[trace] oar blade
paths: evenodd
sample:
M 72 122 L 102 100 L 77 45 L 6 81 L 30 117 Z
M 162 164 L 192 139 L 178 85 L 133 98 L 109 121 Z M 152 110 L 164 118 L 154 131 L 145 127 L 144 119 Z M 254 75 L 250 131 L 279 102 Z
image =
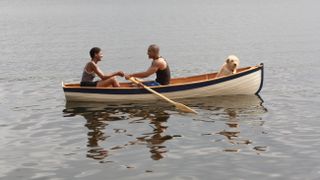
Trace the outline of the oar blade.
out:
M 196 111 L 185 105 L 181 103 L 177 103 L 176 101 L 175 105 L 176 109 L 177 109 L 183 112 L 190 113 L 198 114 Z

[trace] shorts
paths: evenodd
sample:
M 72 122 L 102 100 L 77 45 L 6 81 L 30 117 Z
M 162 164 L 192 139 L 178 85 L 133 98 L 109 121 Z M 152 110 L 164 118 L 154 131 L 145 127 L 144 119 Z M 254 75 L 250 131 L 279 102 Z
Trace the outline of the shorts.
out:
M 98 82 L 100 81 L 96 81 L 94 82 L 82 82 L 81 81 L 80 86 L 89 87 L 96 87 Z
M 143 82 L 144 85 L 149 86 L 160 86 L 160 84 L 158 82 L 154 81 L 146 81 L 148 82 Z

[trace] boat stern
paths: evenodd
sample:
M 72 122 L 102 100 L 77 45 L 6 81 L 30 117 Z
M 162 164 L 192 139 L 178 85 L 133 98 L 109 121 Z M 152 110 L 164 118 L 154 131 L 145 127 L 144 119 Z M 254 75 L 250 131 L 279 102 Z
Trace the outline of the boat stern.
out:
M 260 63 L 259 67 L 260 65 L 261 77 L 260 84 L 259 88 L 255 94 L 257 95 L 261 92 L 264 82 L 264 63 Z

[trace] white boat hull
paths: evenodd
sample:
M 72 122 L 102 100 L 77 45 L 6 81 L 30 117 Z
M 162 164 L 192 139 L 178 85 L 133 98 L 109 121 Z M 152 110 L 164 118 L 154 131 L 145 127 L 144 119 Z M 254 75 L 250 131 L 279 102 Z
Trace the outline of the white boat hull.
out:
M 259 93 L 262 87 L 263 79 L 263 65 L 260 70 L 241 76 L 234 78 L 226 80 L 206 86 L 184 90 L 182 90 L 171 92 L 162 92 L 160 93 L 171 99 L 196 98 L 215 96 L 240 95 L 250 95 Z M 67 101 L 73 101 L 108 102 L 119 102 L 124 101 L 128 102 L 143 101 L 156 101 L 160 99 L 156 96 L 150 93 L 136 94 L 119 94 L 95 93 L 85 92 L 87 93 L 79 92 L 69 92 L 65 91 L 65 96 Z M 153 89 L 156 90 L 156 88 Z

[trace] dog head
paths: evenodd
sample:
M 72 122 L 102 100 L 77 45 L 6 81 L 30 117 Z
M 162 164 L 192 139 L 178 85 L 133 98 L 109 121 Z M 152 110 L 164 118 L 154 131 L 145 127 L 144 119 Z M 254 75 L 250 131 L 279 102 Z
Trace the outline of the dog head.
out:
M 238 57 L 235 56 L 235 55 L 231 55 L 227 57 L 226 62 L 227 66 L 230 71 L 234 71 L 235 69 L 239 67 L 239 65 L 240 61 L 239 61 Z

